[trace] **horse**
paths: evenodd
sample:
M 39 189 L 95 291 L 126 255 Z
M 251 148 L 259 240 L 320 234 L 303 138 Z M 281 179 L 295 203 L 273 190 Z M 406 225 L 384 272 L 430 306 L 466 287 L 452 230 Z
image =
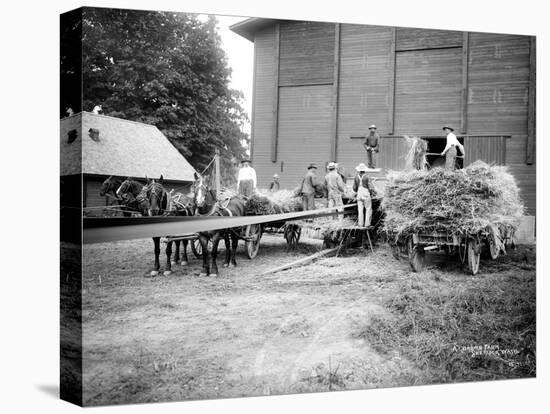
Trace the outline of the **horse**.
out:
M 195 182 L 192 187 L 193 193 L 193 200 L 195 208 L 195 215 L 210 216 L 244 216 L 246 209 L 246 205 L 244 200 L 237 196 L 232 197 L 222 202 L 218 201 L 214 190 L 208 187 L 203 177 L 194 173 Z M 218 276 L 218 269 L 216 261 L 219 241 L 222 235 L 225 241 L 226 251 L 225 259 L 223 267 L 237 266 L 235 255 L 238 243 L 238 237 L 235 230 L 229 229 L 200 232 L 198 234 L 202 249 L 203 261 L 203 265 L 202 270 L 199 276 Z M 208 242 L 212 240 L 212 248 L 210 255 L 208 251 Z M 211 267 L 209 260 L 211 255 Z
M 115 194 L 122 205 L 132 210 L 139 212 L 143 215 L 146 215 L 146 199 L 142 193 L 144 185 L 141 183 L 128 177 L 118 187 Z M 125 212 L 124 216 L 130 216 L 130 212 Z
M 161 175 L 158 181 L 154 179 L 147 179 L 147 183 L 142 189 L 136 198 L 137 200 L 146 199 L 145 211 L 145 215 L 149 216 L 170 215 L 193 215 L 193 210 L 191 200 L 184 195 L 180 193 L 167 192 L 163 186 L 163 176 Z M 175 243 L 175 264 L 180 264 L 180 242 L 183 241 L 183 253 L 181 266 L 188 266 L 187 246 L 189 245 L 187 240 L 168 241 L 166 248 L 166 268 L 163 275 L 168 277 L 172 272 L 171 264 L 172 244 Z M 154 268 L 150 275 L 154 277 L 158 275 L 160 267 L 159 259 L 160 251 L 160 237 L 153 237 L 155 261 L 154 262 Z

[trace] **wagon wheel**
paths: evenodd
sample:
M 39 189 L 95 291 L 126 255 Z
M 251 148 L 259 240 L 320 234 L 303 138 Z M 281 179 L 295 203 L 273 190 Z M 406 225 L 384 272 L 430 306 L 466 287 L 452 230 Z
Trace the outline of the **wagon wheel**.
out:
M 301 227 L 298 225 L 294 224 L 290 224 L 285 226 L 284 235 L 285 241 L 286 239 L 287 244 L 290 249 L 295 249 L 300 238 L 301 234 Z
M 479 269 L 480 259 L 481 246 L 479 240 L 475 239 L 470 239 L 467 243 L 467 259 L 468 269 L 472 275 L 476 275 Z
M 415 272 L 419 272 L 422 270 L 424 262 L 425 252 L 424 247 L 419 245 L 414 245 L 411 237 L 408 241 L 408 250 L 409 262 L 411 269 Z
M 252 224 L 247 226 L 245 230 L 246 244 L 246 254 L 249 259 L 253 259 L 257 254 L 259 249 L 262 232 L 261 224 Z
M 487 243 L 489 250 L 491 259 L 495 260 L 496 259 L 498 258 L 500 250 L 497 244 L 496 235 L 492 232 L 491 231 L 488 235 L 487 239 Z
M 466 246 L 467 242 L 464 243 L 460 242 L 459 243 L 457 247 L 457 253 L 461 264 L 465 264 L 467 255 L 467 250 Z

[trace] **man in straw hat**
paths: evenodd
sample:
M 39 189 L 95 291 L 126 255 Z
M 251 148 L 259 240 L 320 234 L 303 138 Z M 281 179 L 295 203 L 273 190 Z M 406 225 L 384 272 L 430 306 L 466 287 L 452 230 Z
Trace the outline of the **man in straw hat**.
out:
M 363 145 L 367 152 L 367 160 L 368 168 L 372 169 L 376 168 L 376 156 L 379 151 L 379 142 L 380 138 L 378 133 L 376 131 L 376 125 L 373 124 L 369 126 L 369 132 L 365 139 Z
M 303 204 L 303 210 L 315 210 L 314 198 L 315 194 L 315 189 L 317 181 L 316 173 L 317 167 L 315 163 L 310 163 L 307 168 L 308 170 L 304 177 L 299 191 L 302 196 Z
M 238 194 L 248 198 L 252 196 L 256 187 L 257 182 L 257 178 L 255 170 L 250 166 L 250 159 L 243 159 L 241 162 L 241 168 L 239 169 L 237 182 L 238 190 Z
M 441 155 L 446 157 L 445 167 L 448 169 L 454 170 L 456 165 L 457 147 L 459 147 L 463 155 L 464 153 L 464 148 L 462 144 L 458 140 L 455 134 L 453 133 L 454 129 L 449 125 L 445 125 L 442 129 L 447 134 L 446 139 L 446 146 Z
M 345 190 L 344 183 L 340 175 L 337 170 L 337 164 L 331 161 L 327 166 L 328 172 L 325 177 L 325 185 L 327 190 L 328 196 L 328 207 L 338 207 L 343 206 L 342 195 Z M 343 215 L 339 215 L 338 218 L 341 219 Z M 341 211 L 340 209 L 337 211 Z
M 363 227 L 367 227 L 371 225 L 372 209 L 372 196 L 376 194 L 376 192 L 366 173 L 368 168 L 364 163 L 360 163 L 356 168 L 357 174 L 354 180 L 353 190 L 356 195 L 358 210 L 358 226 Z

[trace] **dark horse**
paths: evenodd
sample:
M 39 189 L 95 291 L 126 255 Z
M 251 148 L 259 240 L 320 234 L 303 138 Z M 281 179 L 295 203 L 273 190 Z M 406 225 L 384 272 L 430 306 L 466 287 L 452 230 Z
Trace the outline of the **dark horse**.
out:
M 147 209 L 148 207 L 146 198 L 141 193 L 144 187 L 140 182 L 127 177 L 117 188 L 115 195 L 120 200 L 121 204 L 127 207 L 131 210 L 141 213 L 143 215 L 147 215 Z M 129 211 L 123 215 L 130 216 Z
M 215 216 L 244 216 L 246 207 L 245 201 L 238 197 L 232 197 L 224 201 L 218 201 L 214 190 L 208 187 L 205 183 L 203 177 L 195 174 L 195 182 L 193 186 L 194 202 L 196 210 L 194 215 Z M 234 229 L 226 229 L 203 232 L 198 234 L 202 249 L 203 255 L 203 266 L 200 276 L 218 276 L 218 269 L 216 261 L 217 257 L 218 245 L 221 237 L 223 236 L 226 248 L 224 267 L 232 266 L 236 266 L 235 254 L 238 242 L 238 237 Z M 208 251 L 208 241 L 212 241 L 211 260 L 210 266 L 210 255 Z
M 159 180 L 147 180 L 147 184 L 143 187 L 137 197 L 138 200 L 146 199 L 145 215 L 149 216 L 170 215 L 193 215 L 193 208 L 190 200 L 180 193 L 173 194 L 166 191 L 163 186 L 163 177 L 162 174 Z M 166 248 L 166 268 L 163 274 L 167 276 L 171 274 L 172 270 L 171 266 L 172 244 L 175 243 L 175 264 L 180 263 L 180 240 L 168 241 Z M 155 261 L 154 264 L 154 269 L 151 273 L 152 277 L 158 276 L 160 266 L 159 260 L 160 250 L 160 237 L 153 237 Z M 188 240 L 181 240 L 183 243 L 183 252 L 181 264 L 183 266 L 188 265 L 187 247 L 188 245 Z

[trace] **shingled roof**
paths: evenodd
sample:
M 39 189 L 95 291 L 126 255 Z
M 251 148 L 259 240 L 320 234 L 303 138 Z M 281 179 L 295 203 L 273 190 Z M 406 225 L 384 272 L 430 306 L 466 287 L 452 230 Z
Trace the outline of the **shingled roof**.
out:
M 61 153 L 61 176 L 81 173 L 88 174 L 127 176 L 138 178 L 149 177 L 158 177 L 162 174 L 165 179 L 179 181 L 194 181 L 194 169 L 188 162 L 168 140 L 156 126 L 87 112 L 83 112 L 61 119 L 60 137 Z M 70 143 L 70 131 L 76 131 L 76 139 Z M 98 139 L 94 139 L 91 129 L 99 131 Z

